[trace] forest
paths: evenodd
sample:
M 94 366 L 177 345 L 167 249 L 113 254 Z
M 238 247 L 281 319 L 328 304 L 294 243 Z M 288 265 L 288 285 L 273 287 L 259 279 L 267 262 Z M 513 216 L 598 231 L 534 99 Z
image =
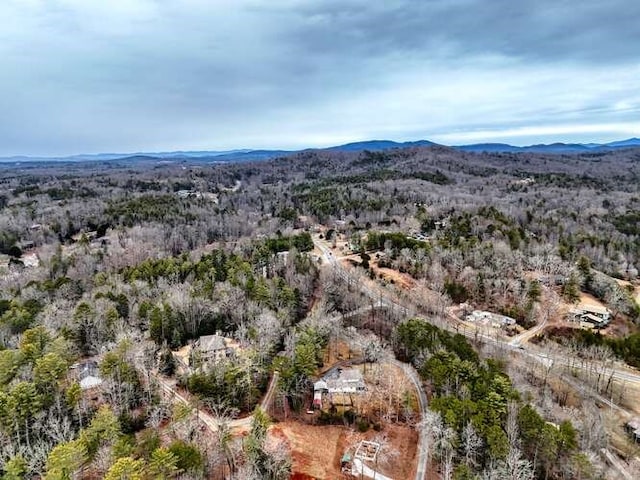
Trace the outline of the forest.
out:
M 0 470 L 4 479 L 146 478 L 287 479 L 298 469 L 292 445 L 273 433 L 280 421 L 305 422 L 317 380 L 331 367 L 344 344 L 361 354 L 380 384 L 384 365 L 391 359 L 415 371 L 429 408 L 419 419 L 418 405 L 406 398 L 388 399 L 388 407 L 322 415 L 322 423 L 367 431 L 370 425 L 384 433 L 386 424 L 397 423 L 419 434 L 435 479 L 618 479 L 601 451 L 614 451 L 631 472 L 640 472 L 634 444 L 621 442 L 622 423 L 603 412 L 601 396 L 613 399 L 619 390 L 605 375 L 573 375 L 556 365 L 524 360 L 501 344 L 468 334 L 451 319 L 466 309 L 485 310 L 514 319 L 514 338 L 541 327 L 531 347 L 590 362 L 597 351 L 604 368 L 640 366 L 640 151 L 632 149 L 593 154 L 472 153 L 436 146 L 373 152 L 305 151 L 274 160 L 239 163 L 210 163 L 197 161 L 40 163 L 0 164 Z M 613 325 L 602 331 L 581 329 L 565 318 L 586 297 L 607 306 Z M 202 345 L 208 341 L 220 343 L 213 361 Z M 630 408 L 620 392 L 620 408 Z

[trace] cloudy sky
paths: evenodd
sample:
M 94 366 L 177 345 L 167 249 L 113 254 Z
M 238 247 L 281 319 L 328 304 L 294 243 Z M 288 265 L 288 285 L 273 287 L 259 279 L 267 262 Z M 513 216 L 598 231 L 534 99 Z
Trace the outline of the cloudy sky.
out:
M 374 138 L 401 140 L 428 139 L 448 144 L 501 141 L 518 144 L 558 141 L 607 141 L 640 135 L 640 2 L 631 0 L 6 0 L 0 1 L 0 155 L 54 155 L 114 151 L 121 152 L 189 149 L 280 148 L 323 146 Z

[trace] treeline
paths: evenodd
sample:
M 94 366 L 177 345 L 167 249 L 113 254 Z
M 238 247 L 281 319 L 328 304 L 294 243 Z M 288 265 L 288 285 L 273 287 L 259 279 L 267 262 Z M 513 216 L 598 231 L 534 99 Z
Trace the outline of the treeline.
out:
M 265 240 L 264 244 L 268 251 L 273 254 L 288 251 L 294 248 L 301 252 L 307 252 L 313 250 L 314 246 L 310 233 L 304 232 L 300 234 L 289 236 L 278 236 L 278 237 Z
M 278 356 L 274 362 L 274 367 L 279 373 L 280 388 L 284 392 L 291 407 L 297 411 L 301 410 L 312 386 L 312 379 L 322 362 L 322 354 L 328 340 L 328 336 L 311 327 L 297 329 L 294 335 L 295 342 L 292 349 L 283 356 Z
M 46 472 L 46 478 L 68 478 L 81 467 L 95 458 L 107 437 L 122 440 L 127 448 L 119 451 L 123 457 L 134 451 L 136 442 L 133 433 L 143 428 L 148 412 L 150 397 L 140 381 L 139 374 L 131 362 L 126 343 L 106 354 L 100 363 L 99 370 L 105 385 L 103 396 L 112 407 L 104 407 L 98 412 L 83 399 L 83 392 L 73 372 L 70 368 L 77 354 L 70 342 L 62 336 L 54 336 L 41 325 L 23 332 L 18 346 L 0 351 L 0 432 L 7 441 L 0 446 L 3 463 L 4 478 L 29 478 L 37 472 Z M 131 410 L 137 410 L 136 417 L 130 415 Z M 145 397 L 145 407 L 140 403 Z
M 20 186 L 13 189 L 13 196 L 19 196 L 24 193 L 29 198 L 41 195 L 47 195 L 49 199 L 55 201 L 72 199 L 73 198 L 92 198 L 97 196 L 97 192 L 86 187 L 70 186 L 65 186 L 46 188 L 44 189 L 37 185 L 29 185 L 25 186 Z
M 355 175 L 339 176 L 319 181 L 312 185 L 319 187 L 327 187 L 333 185 L 342 185 L 365 184 L 371 182 L 395 180 L 402 180 L 417 179 L 440 185 L 449 185 L 455 183 L 453 180 L 439 170 L 429 171 L 415 171 L 405 172 L 387 169 L 372 170 L 365 173 Z
M 42 311 L 43 307 L 42 303 L 35 299 L 29 299 L 22 301 L 16 300 L 8 300 L 4 299 L 0 301 L 0 326 L 8 329 L 11 334 L 21 334 L 26 330 L 34 326 L 36 320 L 36 316 Z
M 622 359 L 628 364 L 640 369 L 640 333 L 635 333 L 619 338 L 603 335 L 598 331 L 594 332 L 589 330 L 577 329 L 573 329 L 570 331 L 564 331 L 559 334 L 552 329 L 544 333 L 546 337 L 552 338 L 562 343 L 566 343 L 570 341 L 576 342 L 578 347 L 578 352 L 582 348 L 593 346 L 606 346 L 610 348 L 618 358 Z
M 255 365 L 248 365 L 241 362 L 219 361 L 204 371 L 198 371 L 180 379 L 180 384 L 190 392 L 212 405 L 232 406 L 236 411 L 246 413 L 252 411 L 257 404 L 261 396 L 266 390 L 269 374 L 268 369 Z
M 358 212 L 374 211 L 379 212 L 392 205 L 391 199 L 377 198 L 364 191 L 347 186 L 334 184 L 326 187 L 315 185 L 310 186 L 304 185 L 295 187 L 291 201 L 295 209 L 306 214 L 312 214 L 322 221 L 338 215 L 343 212 L 349 215 L 358 215 Z
M 164 478 L 174 478 L 181 474 L 199 476 L 204 474 L 206 465 L 206 456 L 196 442 L 186 440 L 175 434 L 168 438 L 163 438 L 158 431 L 151 429 L 132 430 L 130 422 L 120 417 L 107 405 L 102 405 L 92 416 L 89 423 L 83 428 L 79 428 L 73 438 L 61 442 L 48 453 L 44 467 L 44 478 L 51 479 L 75 478 L 82 471 L 110 480 L 126 478 L 142 480 Z M 4 468 L 5 474 L 8 478 L 24 478 L 31 470 L 32 460 L 19 454 L 6 461 Z M 166 414 L 176 425 L 180 424 L 189 413 L 177 410 L 171 419 L 171 414 Z
M 287 245 L 287 249 L 298 246 L 301 251 L 309 249 L 309 241 L 313 245 L 308 233 L 297 236 L 268 239 L 256 245 L 254 250 L 245 256 L 216 249 L 194 261 L 188 254 L 161 259 L 149 259 L 136 266 L 123 269 L 121 273 L 126 282 L 144 281 L 156 286 L 160 280 L 182 283 L 188 282 L 195 286 L 195 297 L 209 298 L 226 283 L 242 292 L 246 299 L 273 311 L 284 311 L 294 323 L 303 317 L 307 307 L 303 292 L 297 287 L 288 284 L 282 276 L 273 275 L 273 267 L 267 268 L 261 255 L 255 255 L 266 247 L 270 252 L 276 252 Z M 169 305 L 142 301 L 137 312 L 141 320 L 148 322 L 151 338 L 159 345 L 167 344 L 172 348 L 178 348 L 191 339 L 218 331 L 232 332 L 237 327 L 236 323 L 222 313 L 216 313 L 212 310 L 200 310 L 196 328 L 188 328 L 195 323 L 185 317 L 192 314 L 173 308 Z M 295 275 L 314 275 L 314 268 L 308 258 L 299 255 L 291 260 Z
M 381 250 L 387 248 L 389 248 L 397 253 L 403 249 L 415 250 L 422 249 L 429 252 L 430 247 L 428 243 L 423 241 L 414 239 L 402 233 L 381 233 L 373 231 L 369 231 L 367 234 L 367 238 L 365 244 L 367 250 Z
M 187 209 L 189 200 L 170 195 L 144 195 L 128 200 L 121 200 L 114 202 L 105 209 L 104 214 L 114 223 L 118 223 L 130 227 L 145 222 L 160 222 L 169 224 L 174 223 L 180 218 L 180 223 L 194 221 L 197 217 Z

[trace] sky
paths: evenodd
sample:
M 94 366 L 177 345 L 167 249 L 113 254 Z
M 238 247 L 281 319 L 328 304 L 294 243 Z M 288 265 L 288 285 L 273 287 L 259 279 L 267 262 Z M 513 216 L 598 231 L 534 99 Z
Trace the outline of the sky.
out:
M 1 0 L 0 9 L 0 155 L 65 155 L 77 153 L 320 147 L 368 139 L 416 140 L 426 139 L 450 145 L 484 142 L 505 142 L 517 145 L 556 142 L 606 142 L 640 135 L 640 1 L 629 0 L 165 0 Z

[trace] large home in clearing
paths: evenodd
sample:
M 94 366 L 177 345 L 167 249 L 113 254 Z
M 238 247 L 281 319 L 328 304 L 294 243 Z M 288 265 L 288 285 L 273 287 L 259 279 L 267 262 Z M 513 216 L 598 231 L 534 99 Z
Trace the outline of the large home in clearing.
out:
M 505 316 L 486 311 L 475 310 L 469 314 L 465 316 L 465 320 L 468 322 L 489 326 L 493 328 L 505 328 L 516 324 L 516 320 L 510 317 Z
M 314 384 L 314 395 L 313 404 L 314 408 L 322 408 L 323 396 L 328 396 L 330 402 L 335 404 L 344 403 L 345 397 L 349 397 L 353 394 L 359 394 L 366 390 L 365 384 L 362 373 L 358 368 L 337 368 L 332 370 Z
M 580 322 L 581 326 L 588 328 L 596 328 L 598 329 L 606 327 L 611 321 L 611 312 L 605 307 L 587 304 L 581 304 L 570 312 L 574 320 Z
M 224 337 L 219 334 L 200 336 L 194 343 L 192 350 L 192 359 L 191 363 L 193 363 L 193 357 L 197 356 L 199 362 L 204 365 L 217 362 L 223 359 L 233 356 L 239 348 L 239 344 L 230 338 Z

